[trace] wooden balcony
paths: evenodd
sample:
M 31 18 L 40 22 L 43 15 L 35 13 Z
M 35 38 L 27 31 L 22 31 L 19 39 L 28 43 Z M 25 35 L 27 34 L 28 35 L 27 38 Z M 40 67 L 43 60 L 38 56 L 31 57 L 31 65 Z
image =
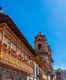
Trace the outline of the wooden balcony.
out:
M 24 61 L 22 59 L 18 59 L 17 55 L 11 55 L 11 52 L 9 48 L 7 50 L 6 45 L 3 45 L 1 41 L 0 43 L 0 64 L 8 67 L 12 67 L 14 69 L 26 72 L 28 74 L 33 74 L 34 72 L 33 73 L 33 69 L 32 65 L 28 64 Z M 16 54 L 15 52 L 14 54 Z

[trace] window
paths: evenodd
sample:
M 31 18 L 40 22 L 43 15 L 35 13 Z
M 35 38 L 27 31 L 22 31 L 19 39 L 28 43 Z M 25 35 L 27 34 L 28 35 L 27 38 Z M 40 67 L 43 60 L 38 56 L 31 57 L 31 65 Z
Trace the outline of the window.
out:
M 22 44 L 17 40 L 17 47 L 21 49 L 22 48 Z
M 25 60 L 28 60 L 27 55 L 25 55 Z
M 36 40 L 38 41 L 42 41 L 42 38 L 41 37 Z
M 22 43 L 21 45 L 18 39 L 17 42 L 17 56 L 21 56 L 22 52 Z
M 31 60 L 30 59 L 30 64 L 34 65 L 33 64 L 33 61 Z
M 17 56 L 21 55 L 21 49 L 19 48 L 17 48 Z
M 41 41 L 40 37 L 37 41 Z
M 12 42 L 11 48 L 16 52 L 16 44 L 15 44 Z
M 41 44 L 38 44 L 38 49 L 40 50 L 42 46 Z
M 24 50 L 24 54 L 25 60 L 28 60 L 28 57 L 26 47 Z
M 11 52 L 11 56 L 16 57 L 16 43 L 15 45 L 12 41 L 11 49 L 10 54 Z
M 11 39 L 11 49 L 16 52 L 17 44 L 16 40 L 14 36 L 12 36 Z
M 3 42 L 6 47 L 9 48 L 10 44 L 10 40 L 11 36 L 10 38 L 8 30 L 6 31 L 5 29 L 4 34 L 4 38 Z
M 10 44 L 10 41 L 7 36 L 4 36 L 4 38 L 3 42 L 6 47 L 9 48 Z

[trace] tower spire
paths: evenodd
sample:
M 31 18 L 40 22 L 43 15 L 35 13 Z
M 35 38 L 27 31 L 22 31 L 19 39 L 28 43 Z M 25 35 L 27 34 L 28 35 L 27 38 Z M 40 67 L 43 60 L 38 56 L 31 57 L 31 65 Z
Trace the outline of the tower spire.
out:
M 41 35 L 42 35 L 42 32 L 38 33 Z

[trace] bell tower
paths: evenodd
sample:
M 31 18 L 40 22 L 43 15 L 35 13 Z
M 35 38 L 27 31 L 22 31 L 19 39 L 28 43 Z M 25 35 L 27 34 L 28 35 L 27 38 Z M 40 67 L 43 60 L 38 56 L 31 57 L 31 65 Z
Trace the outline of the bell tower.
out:
M 44 35 L 40 32 L 35 38 L 34 44 L 34 48 L 37 55 L 43 53 L 47 53 L 48 51 L 48 45 L 46 40 L 46 36 Z
M 34 49 L 36 54 L 39 58 L 41 62 L 41 63 L 43 66 L 42 67 L 46 73 L 51 72 L 52 72 L 53 68 L 52 67 L 53 59 L 52 61 L 51 49 L 47 42 L 46 38 L 45 34 L 44 36 L 41 32 L 35 37 L 34 44 Z

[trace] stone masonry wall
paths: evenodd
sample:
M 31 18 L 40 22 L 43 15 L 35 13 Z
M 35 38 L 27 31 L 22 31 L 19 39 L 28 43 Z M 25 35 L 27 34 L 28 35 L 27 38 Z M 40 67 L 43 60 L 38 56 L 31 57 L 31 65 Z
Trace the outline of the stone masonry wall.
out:
M 8 69 L 0 67 L 0 80 L 27 80 L 27 75 L 23 72 L 17 71 L 10 69 Z

